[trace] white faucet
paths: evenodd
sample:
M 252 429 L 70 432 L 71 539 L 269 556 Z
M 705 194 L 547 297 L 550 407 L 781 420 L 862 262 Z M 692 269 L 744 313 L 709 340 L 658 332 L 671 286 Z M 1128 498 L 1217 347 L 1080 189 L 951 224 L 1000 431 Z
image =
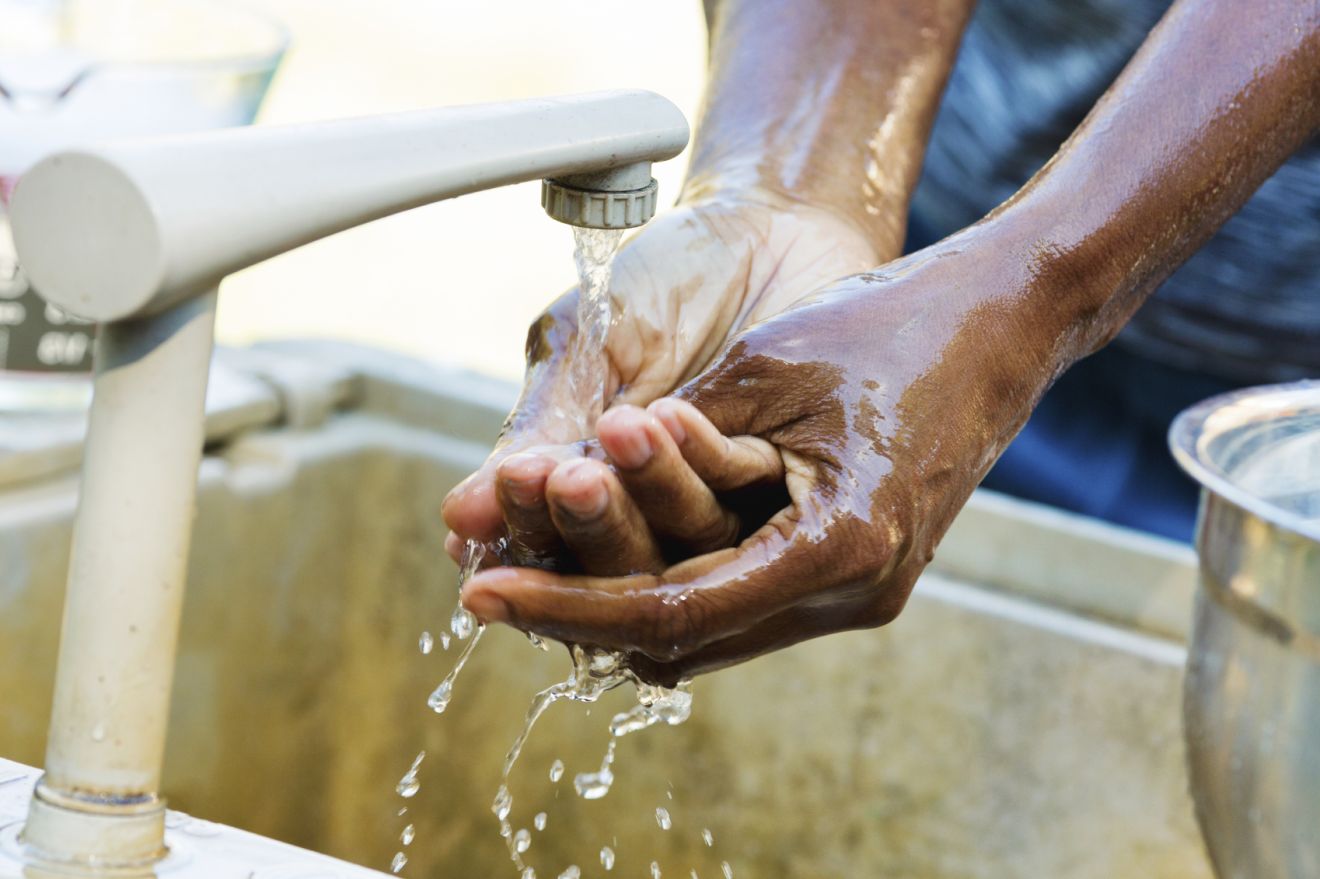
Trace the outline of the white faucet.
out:
M 99 321 L 93 397 L 73 543 L 45 771 L 33 797 L 22 838 L 33 861 L 53 866 L 148 867 L 165 856 L 164 803 L 158 792 L 203 430 L 203 405 L 213 338 L 215 292 L 221 278 L 279 253 L 378 217 L 470 192 L 540 178 L 543 205 L 552 217 L 578 225 L 612 228 L 641 225 L 655 212 L 655 187 L 649 164 L 676 156 L 688 142 L 688 125 L 675 105 L 653 93 L 629 90 L 291 126 L 249 128 L 112 144 L 49 156 L 23 175 L 11 202 L 12 227 L 21 263 L 41 295 L 73 314 Z

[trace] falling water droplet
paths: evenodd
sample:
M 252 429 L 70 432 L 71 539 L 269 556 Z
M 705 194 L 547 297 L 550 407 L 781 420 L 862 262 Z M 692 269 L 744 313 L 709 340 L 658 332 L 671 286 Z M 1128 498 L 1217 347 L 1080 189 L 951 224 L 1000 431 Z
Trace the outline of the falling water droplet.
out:
M 415 828 L 413 824 L 408 824 L 403 830 L 400 837 L 400 841 L 402 845 L 407 846 L 411 844 L 415 837 Z
M 552 764 L 549 771 L 549 777 L 551 781 L 556 783 L 562 778 L 564 771 L 564 765 L 561 760 L 556 759 Z
M 533 824 L 537 831 L 543 831 L 545 828 L 547 820 L 547 814 L 544 812 L 539 812 L 534 818 Z
M 580 869 L 575 865 L 571 865 L 559 875 L 558 879 L 580 879 Z
M 510 791 L 506 785 L 501 785 L 497 792 L 492 805 L 492 811 L 500 821 L 504 821 L 508 816 L 511 810 L 513 801 Z
M 690 875 L 691 879 L 699 879 L 698 872 L 694 869 L 690 871 Z
M 100 742 L 104 740 L 106 735 L 106 731 L 104 723 L 98 723 L 91 729 L 91 737 L 93 741 Z
M 701 835 L 706 846 L 709 847 L 713 845 L 713 832 L 708 828 L 704 828 Z
M 515 849 L 519 854 L 525 853 L 530 848 L 531 842 L 531 837 L 530 833 L 525 827 L 517 831 L 513 837 L 513 841 Z
M 460 604 L 455 609 L 451 617 L 450 626 L 453 635 L 460 640 L 465 640 L 471 636 L 476 624 L 475 616 Z
M 418 644 L 420 652 L 424 655 L 431 654 L 434 643 L 434 639 L 429 631 L 423 631 L 420 636 Z
M 400 780 L 395 790 L 401 797 L 410 798 L 416 795 L 421 787 L 416 774 L 426 754 L 424 750 L 417 755 L 410 768 Z
M 656 820 L 658 825 L 662 830 L 667 831 L 671 829 L 672 825 L 671 817 L 666 809 L 658 807 L 655 811 Z
M 531 867 L 527 867 L 522 871 L 520 879 L 536 879 L 536 875 L 535 870 Z
M 446 632 L 442 632 L 440 635 L 440 641 L 442 649 L 447 651 L 450 647 L 451 643 L 451 638 L 450 634 Z
M 427 704 L 435 713 L 442 714 L 447 708 L 452 696 L 452 678 L 446 678 L 428 697 Z
M 721 862 L 721 869 L 724 879 L 732 879 L 733 875 L 732 869 L 728 862 L 726 861 Z
M 600 850 L 600 862 L 606 871 L 612 870 L 615 862 L 615 855 L 613 851 L 610 847 L 606 846 Z
M 408 860 L 406 856 L 403 852 L 396 852 L 391 863 L 391 872 L 398 875 L 406 865 Z
M 658 862 L 652 861 L 650 865 L 650 872 L 652 879 L 661 879 L 661 870 L 658 864 Z
M 526 637 L 531 645 L 544 652 L 549 652 L 549 645 L 541 638 L 534 633 L 530 632 L 526 632 Z

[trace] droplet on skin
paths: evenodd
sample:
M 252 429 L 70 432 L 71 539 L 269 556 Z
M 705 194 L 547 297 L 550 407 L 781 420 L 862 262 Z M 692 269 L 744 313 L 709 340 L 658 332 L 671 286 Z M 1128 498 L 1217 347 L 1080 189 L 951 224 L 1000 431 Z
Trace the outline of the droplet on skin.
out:
M 407 846 L 411 844 L 415 837 L 415 826 L 409 823 L 403 830 L 400 837 L 400 841 L 403 846 Z
M 545 828 L 547 820 L 547 814 L 544 812 L 539 812 L 534 818 L 533 824 L 537 831 L 543 831 Z
M 420 636 L 418 644 L 420 652 L 424 655 L 431 654 L 434 644 L 434 639 L 429 631 L 423 631 Z
M 552 782 L 556 783 L 562 778 L 564 771 L 564 765 L 561 760 L 556 759 L 552 764 L 549 771 L 549 777 Z
M 530 848 L 531 842 L 531 837 L 530 833 L 525 827 L 517 831 L 513 837 L 513 841 L 515 849 L 519 854 L 525 853 Z
M 615 856 L 613 850 L 607 846 L 601 848 L 600 855 L 600 862 L 606 871 L 612 870 L 615 862 Z
M 721 869 L 724 879 L 732 879 L 733 875 L 732 869 L 728 862 L 725 861 L 721 863 Z
M 406 865 L 408 860 L 406 856 L 403 852 L 397 852 L 394 856 L 391 863 L 391 872 L 398 875 Z
M 655 811 L 656 820 L 658 825 L 662 830 L 667 831 L 671 829 L 672 825 L 672 820 L 667 810 L 663 808 L 657 808 Z
M 709 847 L 713 845 L 713 832 L 708 828 L 702 830 L 702 838 L 706 846 Z

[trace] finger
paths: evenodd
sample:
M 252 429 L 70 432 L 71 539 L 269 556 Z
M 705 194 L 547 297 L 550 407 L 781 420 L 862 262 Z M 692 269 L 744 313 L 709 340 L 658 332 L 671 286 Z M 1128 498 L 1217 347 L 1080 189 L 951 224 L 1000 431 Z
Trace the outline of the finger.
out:
M 496 539 L 503 533 L 503 517 L 495 491 L 494 478 L 499 459 L 493 455 L 480 469 L 463 480 L 448 493 L 441 506 L 441 515 L 447 527 L 461 539 L 475 539 L 486 542 Z
M 712 492 L 683 458 L 670 434 L 656 417 L 634 406 L 619 406 L 603 414 L 597 425 L 600 442 L 616 469 L 618 477 L 654 533 L 678 542 L 691 551 L 701 553 L 728 546 L 736 539 L 739 527 L 737 518 L 722 507 Z
M 683 458 L 704 483 L 715 491 L 729 491 L 750 485 L 777 482 L 783 478 L 784 470 L 781 456 L 773 445 L 757 437 L 746 436 L 726 437 L 692 403 L 674 398 L 664 398 L 651 403 L 647 410 L 657 418 L 674 440 Z
M 664 569 L 664 559 L 640 511 L 608 467 L 602 462 L 584 458 L 561 463 L 549 476 L 546 486 L 546 495 L 551 517 L 561 537 L 586 571 L 602 576 L 621 576 L 642 571 L 656 571 Z
M 546 483 L 551 473 L 559 462 L 553 456 L 532 452 L 513 454 L 498 465 L 496 479 L 496 493 L 505 523 L 512 557 L 519 564 L 543 567 L 551 563 L 563 546 L 550 515 L 546 497 Z
M 834 582 L 818 541 L 793 532 L 787 514 L 782 514 L 739 546 L 702 556 L 669 569 L 663 576 L 641 575 L 626 577 L 565 576 L 524 568 L 499 568 L 474 577 L 463 590 L 462 603 L 484 620 L 507 623 L 558 639 L 638 652 L 660 661 L 673 661 L 712 643 L 737 634 L 800 602 L 809 592 L 828 589 Z

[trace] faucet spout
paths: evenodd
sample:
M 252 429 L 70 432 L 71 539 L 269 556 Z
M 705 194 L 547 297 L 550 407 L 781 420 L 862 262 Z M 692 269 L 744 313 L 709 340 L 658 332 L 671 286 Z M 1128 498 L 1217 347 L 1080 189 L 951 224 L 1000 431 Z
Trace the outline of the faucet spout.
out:
M 297 125 L 248 128 L 117 143 L 50 156 L 23 175 L 12 200 L 11 221 L 18 252 L 30 279 L 45 298 L 75 315 L 105 322 L 152 314 L 212 290 L 224 276 L 298 246 L 379 217 L 475 191 L 546 178 L 544 201 L 551 215 L 566 222 L 610 228 L 639 225 L 655 212 L 655 193 L 649 164 L 678 155 L 690 134 L 682 112 L 664 97 L 646 91 L 616 91 Z

